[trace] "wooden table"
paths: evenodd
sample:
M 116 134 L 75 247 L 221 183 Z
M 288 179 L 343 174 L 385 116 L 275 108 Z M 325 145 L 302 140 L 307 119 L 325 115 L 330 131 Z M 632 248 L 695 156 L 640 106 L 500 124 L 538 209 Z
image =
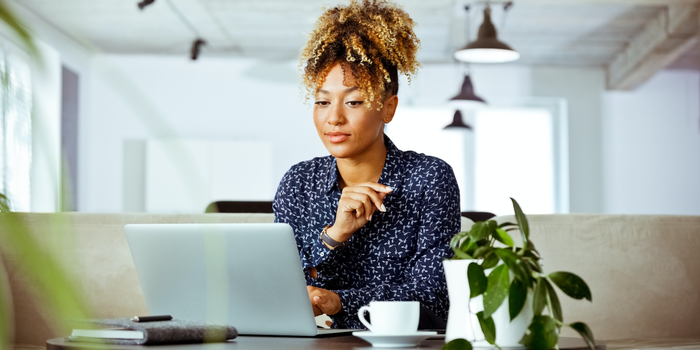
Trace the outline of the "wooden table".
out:
M 317 350 L 384 349 L 388 348 L 374 348 L 367 342 L 355 336 L 350 335 L 325 338 L 272 337 L 241 336 L 226 343 L 188 344 L 145 346 L 108 345 L 65 341 L 63 337 L 48 340 L 46 344 L 46 350 L 101 350 L 105 349 L 120 350 L 146 350 L 156 348 L 160 350 L 282 350 Z M 562 337 L 559 342 L 560 350 L 588 350 L 582 339 Z M 419 344 L 419 349 L 439 349 L 445 344 L 443 339 L 429 339 Z M 606 344 L 597 342 L 596 350 L 606 350 Z

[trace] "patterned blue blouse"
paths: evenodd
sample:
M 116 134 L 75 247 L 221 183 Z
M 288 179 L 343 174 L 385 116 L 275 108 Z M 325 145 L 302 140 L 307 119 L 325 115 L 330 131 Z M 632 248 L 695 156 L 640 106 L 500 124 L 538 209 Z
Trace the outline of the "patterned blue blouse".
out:
M 374 300 L 420 301 L 422 305 L 432 310 L 441 318 L 446 319 L 449 304 L 442 263 L 442 257 L 450 257 L 449 240 L 460 228 L 460 207 L 459 190 L 453 171 L 447 163 L 437 158 L 414 152 L 402 152 L 384 134 L 387 156 L 379 183 L 392 187 L 393 191 L 384 198 L 385 212 L 375 211 L 372 220 L 352 235 L 344 249 L 329 250 L 318 237 L 323 228 L 334 223 L 338 202 L 341 196 L 335 157 L 329 156 L 316 158 L 296 164 L 282 178 L 273 203 L 275 221 L 291 225 L 294 231 L 307 284 L 333 291 L 339 295 L 343 308 L 341 312 L 333 316 L 333 328 L 364 328 L 357 316 L 358 309 Z M 317 278 L 313 279 L 309 273 L 311 267 L 317 268 Z

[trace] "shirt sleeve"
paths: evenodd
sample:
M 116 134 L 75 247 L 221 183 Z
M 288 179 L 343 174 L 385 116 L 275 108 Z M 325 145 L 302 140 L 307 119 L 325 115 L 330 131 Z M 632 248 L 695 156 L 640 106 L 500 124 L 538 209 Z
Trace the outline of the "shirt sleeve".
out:
M 322 242 L 320 238 L 320 233 L 323 228 L 331 223 L 321 223 L 307 222 L 301 221 L 306 218 L 308 222 L 308 215 L 304 216 L 306 210 L 302 203 L 308 203 L 308 199 L 303 198 L 304 193 L 300 190 L 304 188 L 303 176 L 304 172 L 298 165 L 290 169 L 283 177 L 277 190 L 273 203 L 273 210 L 275 214 L 275 222 L 289 224 L 293 229 L 301 263 L 307 279 L 307 283 L 312 283 L 309 273 L 309 268 L 317 266 L 326 261 L 331 262 L 335 255 L 333 251 L 327 248 Z
M 447 289 L 443 270 L 442 259 L 451 257 L 449 242 L 452 236 L 460 230 L 460 203 L 458 186 L 451 167 L 444 162 L 430 170 L 431 177 L 423 193 L 422 202 L 421 222 L 417 239 L 417 249 L 404 273 L 404 284 L 382 285 L 365 288 L 334 290 L 339 296 L 344 310 L 334 318 L 334 328 L 364 328 L 357 318 L 357 312 L 361 306 L 368 305 L 371 301 L 390 300 L 418 301 L 442 318 L 446 319 L 449 302 L 447 296 Z

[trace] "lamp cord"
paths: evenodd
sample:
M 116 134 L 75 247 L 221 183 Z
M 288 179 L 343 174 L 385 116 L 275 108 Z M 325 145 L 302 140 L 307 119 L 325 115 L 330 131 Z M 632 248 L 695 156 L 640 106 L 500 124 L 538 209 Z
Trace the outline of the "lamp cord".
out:
M 231 44 L 231 47 L 235 50 L 239 52 L 243 52 L 243 50 L 236 42 L 233 36 L 223 24 L 218 17 L 210 7 L 207 0 L 199 0 L 199 1 L 203 8 L 207 11 L 209 15 L 217 25 L 221 31 Z
M 175 5 L 171 0 L 165 0 L 171 9 L 185 26 L 194 34 L 196 38 L 201 38 L 201 36 L 199 32 L 192 24 L 182 13 Z
M 512 9 L 513 3 L 511 2 L 506 2 L 503 6 L 504 13 L 501 19 L 501 26 L 500 30 L 503 31 L 505 30 L 506 23 L 511 7 Z

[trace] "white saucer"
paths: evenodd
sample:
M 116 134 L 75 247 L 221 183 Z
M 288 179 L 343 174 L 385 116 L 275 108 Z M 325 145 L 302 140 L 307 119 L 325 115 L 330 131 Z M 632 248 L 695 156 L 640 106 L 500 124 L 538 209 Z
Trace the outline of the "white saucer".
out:
M 422 341 L 430 337 L 438 335 L 436 331 L 420 331 L 410 334 L 395 335 L 389 334 L 379 334 L 368 331 L 362 331 L 360 332 L 353 332 L 353 335 L 358 337 L 370 343 L 375 347 L 395 348 L 406 347 L 414 347 Z

